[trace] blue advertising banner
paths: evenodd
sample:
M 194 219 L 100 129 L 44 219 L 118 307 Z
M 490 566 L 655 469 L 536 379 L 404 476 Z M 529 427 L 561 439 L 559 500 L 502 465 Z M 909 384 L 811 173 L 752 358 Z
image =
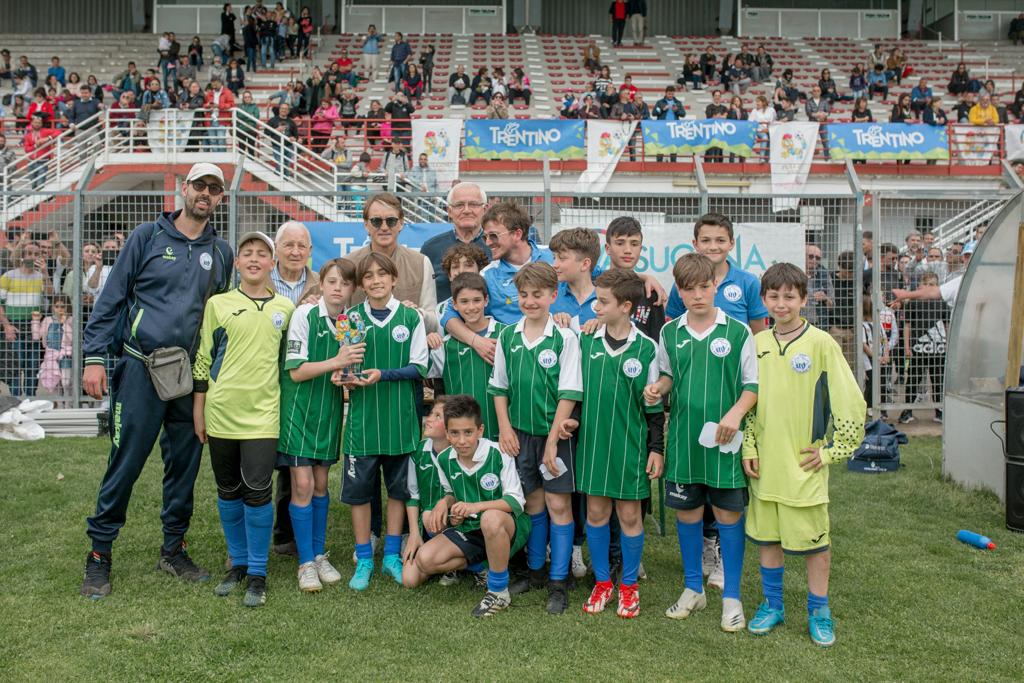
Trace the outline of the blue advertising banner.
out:
M 463 157 L 469 159 L 503 159 L 540 160 L 547 156 L 559 159 L 583 159 L 586 155 L 584 136 L 584 121 L 558 120 L 471 120 L 465 120 L 465 142 L 463 146 Z
M 363 222 L 308 222 L 304 223 L 310 231 L 312 239 L 312 261 L 311 266 L 315 272 L 329 259 L 345 256 L 368 243 L 368 238 Z M 413 249 L 419 249 L 426 240 L 439 233 L 452 229 L 451 223 L 406 223 L 400 234 L 400 244 Z
M 709 148 L 718 148 L 729 153 L 745 157 L 752 156 L 757 131 L 759 124 L 755 122 L 723 119 L 684 119 L 673 121 L 641 121 L 645 156 L 674 154 L 684 156 L 690 156 L 703 153 Z
M 891 123 L 865 123 L 827 124 L 828 147 L 830 159 L 882 160 L 887 159 L 903 160 L 920 159 L 949 159 L 949 153 L 947 129 L 943 126 L 932 126 L 921 124 Z

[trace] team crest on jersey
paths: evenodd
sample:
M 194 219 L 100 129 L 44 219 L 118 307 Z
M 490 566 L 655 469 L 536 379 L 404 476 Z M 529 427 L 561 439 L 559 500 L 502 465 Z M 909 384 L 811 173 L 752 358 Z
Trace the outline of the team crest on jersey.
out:
M 597 301 L 595 298 L 595 300 L 591 302 L 590 307 L 591 311 L 595 313 L 596 313 L 596 305 Z
M 409 329 L 403 325 L 397 325 L 392 332 L 392 337 L 395 342 L 399 343 L 403 343 L 409 339 L 410 335 Z
M 794 356 L 791 361 L 791 367 L 797 372 L 802 374 L 808 372 L 811 368 L 812 363 L 810 357 L 805 354 L 801 353 Z
M 212 267 L 213 261 L 211 254 L 207 253 L 201 253 L 199 260 L 200 266 L 205 270 L 209 271 Z
M 725 299 L 731 302 L 738 302 L 742 297 L 742 290 L 737 284 L 728 284 L 723 291 L 723 295 Z
M 633 358 L 625 361 L 622 367 L 623 373 L 630 378 L 636 378 L 642 373 L 642 363 L 637 359 Z
M 712 354 L 720 358 L 727 356 L 731 350 L 731 344 L 726 338 L 717 338 L 712 340 L 709 347 Z
M 283 326 L 285 318 L 283 314 L 279 312 L 275 312 L 271 317 L 272 324 L 274 325 L 275 329 L 280 330 Z
M 538 362 L 540 366 L 546 369 L 552 368 L 557 363 L 557 355 L 552 349 L 544 349 L 538 356 Z
M 491 473 L 486 473 L 480 480 L 480 487 L 487 491 L 492 491 L 498 488 L 500 481 L 498 475 Z

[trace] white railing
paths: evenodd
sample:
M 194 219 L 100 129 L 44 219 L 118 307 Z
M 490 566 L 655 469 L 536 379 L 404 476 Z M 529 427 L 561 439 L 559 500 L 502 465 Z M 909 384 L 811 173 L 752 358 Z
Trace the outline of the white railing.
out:
M 103 148 L 103 113 L 99 112 L 72 129 L 67 129 L 37 145 L 31 154 L 27 154 L 0 168 L 0 187 L 12 193 L 27 194 L 65 189 L 75 180 L 88 161 L 100 154 Z

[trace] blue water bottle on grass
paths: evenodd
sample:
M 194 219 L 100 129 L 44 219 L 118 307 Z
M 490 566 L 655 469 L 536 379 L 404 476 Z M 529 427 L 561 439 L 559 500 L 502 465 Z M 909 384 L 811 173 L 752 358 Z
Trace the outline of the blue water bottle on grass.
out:
M 971 545 L 983 550 L 992 550 L 996 548 L 996 544 L 987 537 L 982 535 L 968 530 L 961 530 L 956 533 L 956 538 L 960 541 L 966 544 Z

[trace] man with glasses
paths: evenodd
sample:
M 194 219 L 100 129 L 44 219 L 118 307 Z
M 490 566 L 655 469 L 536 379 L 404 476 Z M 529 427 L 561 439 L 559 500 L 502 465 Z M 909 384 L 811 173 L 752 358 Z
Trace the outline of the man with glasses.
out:
M 834 305 L 834 286 L 828 269 L 822 266 L 822 251 L 816 244 L 807 244 L 805 248 L 806 272 L 809 280 L 808 287 L 808 305 L 805 310 L 805 316 L 810 323 L 817 325 L 824 324 L 829 318 L 829 312 Z
M 146 365 L 147 356 L 157 348 L 182 347 L 193 357 L 207 297 L 230 288 L 233 258 L 231 246 L 216 235 L 210 219 L 223 197 L 225 180 L 220 168 L 207 162 L 193 165 L 180 189 L 183 209 L 159 214 L 155 222 L 138 225 L 127 240 L 92 311 L 83 334 L 84 364 L 83 389 L 98 402 L 106 392 L 108 379 L 104 366 L 107 354 L 119 355 L 110 382 L 110 425 L 112 444 L 94 515 L 87 520 L 87 532 L 92 542 L 80 593 L 95 600 L 110 594 L 111 549 L 125 518 L 131 492 L 159 436 L 164 469 L 162 510 L 163 542 L 156 568 L 186 581 L 207 581 L 210 575 L 190 560 L 184 539 L 193 510 L 193 490 L 203 446 L 194 432 L 192 394 L 163 402 L 156 393 Z
M 436 295 L 437 301 L 445 301 L 451 296 L 449 279 L 442 266 L 443 257 L 451 247 L 460 242 L 478 246 L 491 258 L 491 253 L 484 239 L 480 222 L 487 203 L 486 193 L 478 184 L 470 182 L 461 182 L 452 187 L 447 196 L 448 217 L 453 225 L 453 229 L 431 237 L 422 246 L 419 252 L 430 260 L 435 274 Z

